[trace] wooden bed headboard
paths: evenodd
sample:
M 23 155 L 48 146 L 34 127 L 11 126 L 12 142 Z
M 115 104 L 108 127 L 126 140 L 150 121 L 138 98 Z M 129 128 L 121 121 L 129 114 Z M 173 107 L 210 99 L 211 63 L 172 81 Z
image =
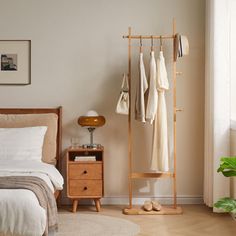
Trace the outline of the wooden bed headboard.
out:
M 58 124 L 57 141 L 56 156 L 57 162 L 56 166 L 61 172 L 61 161 L 62 143 L 62 106 L 55 108 L 0 108 L 0 114 L 38 114 L 53 113 L 57 114 L 58 118 Z

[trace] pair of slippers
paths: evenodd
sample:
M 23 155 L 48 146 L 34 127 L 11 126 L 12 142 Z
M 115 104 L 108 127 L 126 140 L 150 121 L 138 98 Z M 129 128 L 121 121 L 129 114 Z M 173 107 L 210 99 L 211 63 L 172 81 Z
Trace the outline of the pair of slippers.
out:
M 153 201 L 146 200 L 144 203 L 143 208 L 145 211 L 153 211 L 151 210 L 160 211 L 161 209 L 161 204 L 157 201 L 153 200 Z

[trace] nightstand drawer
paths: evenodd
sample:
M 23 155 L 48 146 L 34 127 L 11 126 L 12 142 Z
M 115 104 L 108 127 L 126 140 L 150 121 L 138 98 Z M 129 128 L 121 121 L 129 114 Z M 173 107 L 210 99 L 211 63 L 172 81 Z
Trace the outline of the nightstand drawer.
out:
M 69 183 L 69 192 L 70 196 L 102 196 L 102 180 L 70 180 Z
M 69 169 L 69 179 L 102 179 L 102 164 L 100 163 L 82 164 L 84 163 L 70 163 L 68 167 Z

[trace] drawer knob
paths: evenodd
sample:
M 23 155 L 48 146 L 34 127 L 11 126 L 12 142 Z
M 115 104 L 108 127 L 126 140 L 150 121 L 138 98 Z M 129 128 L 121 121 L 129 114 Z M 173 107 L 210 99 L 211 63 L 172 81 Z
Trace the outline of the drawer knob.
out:
M 83 173 L 86 174 L 87 174 L 87 171 L 85 169 Z
M 87 187 L 84 187 L 84 190 L 87 190 Z

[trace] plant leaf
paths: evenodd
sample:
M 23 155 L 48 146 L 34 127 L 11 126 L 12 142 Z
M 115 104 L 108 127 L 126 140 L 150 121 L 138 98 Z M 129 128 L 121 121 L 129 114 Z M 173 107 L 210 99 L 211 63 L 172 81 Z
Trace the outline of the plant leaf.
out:
M 217 171 L 218 172 L 222 172 L 223 175 L 227 177 L 236 176 L 236 157 L 222 157 L 221 160 L 220 166 Z
M 236 176 L 236 170 L 234 171 L 235 170 L 230 170 L 228 171 L 222 171 L 222 174 L 226 177 L 231 177 Z
M 224 210 L 226 212 L 233 212 L 233 214 L 236 210 L 236 200 L 229 198 L 222 198 L 214 204 L 214 207 Z

